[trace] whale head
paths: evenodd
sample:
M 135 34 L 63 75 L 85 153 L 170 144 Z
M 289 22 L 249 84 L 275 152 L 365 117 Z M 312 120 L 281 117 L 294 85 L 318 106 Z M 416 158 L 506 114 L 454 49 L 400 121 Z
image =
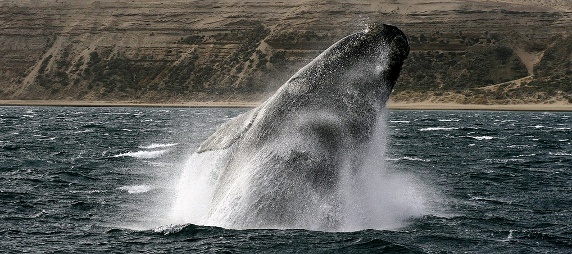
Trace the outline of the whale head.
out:
M 375 23 L 367 27 L 362 36 L 364 38 L 362 43 L 364 52 L 372 52 L 371 56 L 374 57 L 374 62 L 378 64 L 375 67 L 377 71 L 381 72 L 381 76 L 391 83 L 389 84 L 393 87 L 399 75 L 403 63 L 410 51 L 408 40 L 404 33 L 395 26 L 387 25 L 380 25 Z
M 307 65 L 296 73 L 287 83 L 297 84 L 296 79 L 303 79 L 305 84 L 315 84 L 314 89 L 324 89 L 331 90 L 334 85 L 337 91 L 350 88 L 362 93 L 375 94 L 385 102 L 392 90 L 399 76 L 403 62 L 407 58 L 410 49 L 407 37 L 400 29 L 391 25 L 373 23 L 363 30 L 345 37 L 331 46 Z

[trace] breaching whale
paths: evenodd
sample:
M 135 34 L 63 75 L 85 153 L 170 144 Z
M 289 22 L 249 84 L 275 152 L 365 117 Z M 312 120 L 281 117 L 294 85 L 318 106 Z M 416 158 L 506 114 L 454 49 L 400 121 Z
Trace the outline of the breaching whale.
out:
M 217 131 L 204 141 L 190 160 L 193 168 L 184 174 L 179 185 L 193 185 L 178 193 L 175 211 L 183 222 L 240 229 L 247 228 L 296 228 L 336 230 L 348 219 L 344 217 L 343 209 L 353 209 L 342 200 L 347 193 L 341 186 L 351 181 L 362 165 L 369 148 L 377 120 L 397 80 L 403 63 L 409 52 L 408 40 L 402 31 L 392 25 L 372 24 L 363 31 L 352 34 L 336 42 L 295 74 L 272 96 L 259 106 L 223 124 Z

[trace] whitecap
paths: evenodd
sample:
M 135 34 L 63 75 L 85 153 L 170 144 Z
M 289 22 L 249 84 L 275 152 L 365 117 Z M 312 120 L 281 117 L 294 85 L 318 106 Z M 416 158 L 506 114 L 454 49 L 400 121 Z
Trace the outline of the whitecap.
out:
M 145 146 L 141 146 L 138 148 L 146 149 L 150 149 L 163 148 L 170 147 L 178 145 L 178 143 L 170 143 L 164 144 L 156 143 L 152 143 L 152 144 Z
M 522 154 L 515 156 L 518 157 L 533 157 L 538 155 L 534 153 L 530 154 Z
M 390 161 L 399 161 L 403 160 L 410 161 L 415 161 L 430 162 L 430 160 L 429 159 L 425 159 L 414 157 L 404 156 L 406 157 L 396 158 L 389 158 L 385 160 Z
M 532 146 L 529 145 L 511 145 L 507 146 L 507 148 L 528 148 Z
M 87 133 L 94 132 L 94 130 L 92 129 L 85 129 L 87 130 L 74 131 L 73 134 Z
M 460 121 L 460 119 L 438 119 L 439 122 L 456 122 Z
M 151 186 L 147 185 L 134 185 L 130 186 L 124 186 L 117 188 L 124 191 L 126 191 L 130 194 L 136 194 L 145 193 L 153 189 Z
M 124 112 L 105 112 L 100 114 L 107 115 L 129 115 L 132 113 Z
M 471 136 L 469 137 L 477 140 L 490 140 L 494 138 L 495 137 L 489 136 Z
M 549 152 L 550 155 L 559 156 L 572 156 L 572 153 L 558 152 L 552 153 L 554 152 Z
M 524 162 L 527 160 L 515 158 L 510 158 L 508 159 L 485 159 L 486 162 L 493 163 L 498 163 L 503 164 L 515 162 Z
M 508 237 L 507 235 L 506 239 L 500 241 L 505 242 L 511 242 L 513 239 L 513 234 L 514 230 L 509 230 Z
M 159 150 L 155 151 L 144 151 L 130 152 L 119 154 L 112 157 L 132 157 L 142 159 L 151 159 L 160 157 L 168 151 L 169 150 Z
M 178 224 L 174 225 L 172 224 L 170 225 L 164 225 L 156 227 L 152 230 L 156 233 L 160 233 L 166 235 L 177 233 L 179 232 L 189 225 L 190 224 Z
M 410 121 L 404 120 L 391 120 L 390 123 L 410 123 Z
M 445 131 L 456 130 L 459 128 L 447 127 L 427 127 L 429 128 L 424 128 L 418 130 L 420 131 Z

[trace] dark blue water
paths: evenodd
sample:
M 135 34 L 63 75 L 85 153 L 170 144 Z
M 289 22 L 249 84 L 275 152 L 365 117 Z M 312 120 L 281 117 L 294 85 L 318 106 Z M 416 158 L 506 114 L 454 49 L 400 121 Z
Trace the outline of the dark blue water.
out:
M 572 113 L 457 111 L 389 111 L 387 160 L 392 169 L 414 176 L 435 192 L 426 201 L 431 208 L 424 216 L 409 219 L 404 227 L 394 230 L 368 230 L 353 232 L 319 232 L 303 230 L 233 230 L 193 225 L 170 225 L 165 218 L 171 208 L 176 182 L 181 172 L 181 166 L 198 145 L 222 123 L 247 109 L 10 107 L 0 107 L 0 249 L 4 252 L 133 252 L 278 253 L 299 252 L 322 253 L 459 253 L 571 253 L 572 246 Z

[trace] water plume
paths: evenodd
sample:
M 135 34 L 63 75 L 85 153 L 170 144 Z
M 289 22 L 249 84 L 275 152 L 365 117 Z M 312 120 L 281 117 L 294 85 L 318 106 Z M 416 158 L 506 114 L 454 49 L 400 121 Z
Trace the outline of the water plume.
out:
M 339 175 L 340 181 L 330 191 L 330 195 L 320 198 L 318 194 L 304 195 L 303 193 L 313 193 L 313 189 L 293 189 L 292 196 L 299 196 L 300 209 L 310 212 L 298 214 L 297 219 L 286 216 L 290 221 L 277 218 L 277 223 L 269 228 L 301 228 L 313 230 L 336 231 L 352 231 L 366 229 L 394 229 L 404 226 L 407 220 L 422 215 L 428 211 L 425 202 L 426 188 L 412 176 L 392 169 L 385 158 L 387 139 L 386 112 L 382 112 L 379 118 L 364 161 L 357 172 L 349 166 L 343 167 Z M 228 151 L 221 150 L 192 154 L 186 163 L 177 187 L 177 194 L 171 215 L 171 223 L 176 224 L 192 223 L 192 224 L 241 229 L 262 227 L 247 218 L 255 213 L 251 201 L 243 201 L 241 195 L 253 198 L 251 193 L 270 193 L 276 189 L 271 185 L 277 185 L 281 183 L 258 181 L 253 179 L 260 179 L 256 170 L 245 170 L 234 182 L 232 188 L 236 190 L 224 197 L 215 197 L 216 190 L 221 180 L 222 167 L 228 159 Z M 257 158 L 243 158 L 246 165 L 256 163 Z M 253 222 L 252 224 L 236 221 L 236 219 Z M 300 188 L 305 185 L 295 185 Z M 237 217 L 232 215 L 243 214 Z

